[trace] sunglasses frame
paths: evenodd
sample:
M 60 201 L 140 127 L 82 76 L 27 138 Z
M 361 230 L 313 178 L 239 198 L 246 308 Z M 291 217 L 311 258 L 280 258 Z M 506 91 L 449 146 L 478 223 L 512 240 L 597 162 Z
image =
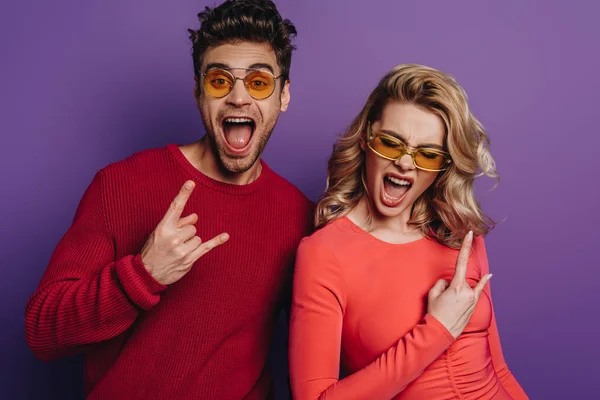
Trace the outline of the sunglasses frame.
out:
M 368 124 L 368 137 L 367 146 L 376 154 L 381 157 L 391 161 L 397 161 L 407 154 L 411 156 L 414 166 L 419 169 L 430 172 L 439 172 L 447 170 L 452 162 L 450 154 L 444 151 L 432 148 L 413 148 L 394 136 L 383 132 L 373 132 L 370 121 Z M 384 155 L 379 152 L 372 147 L 372 141 L 378 136 L 382 136 L 400 144 L 404 146 L 404 149 L 398 157 L 394 158 Z M 421 150 L 426 150 L 444 156 L 445 161 L 441 169 L 429 169 L 417 165 L 416 160 L 416 153 Z
M 249 96 L 256 100 L 264 100 L 270 97 L 275 92 L 276 80 L 282 77 L 282 75 L 276 76 L 272 73 L 261 69 L 251 68 L 212 68 L 199 75 L 203 77 L 202 86 L 203 90 L 210 96 L 214 98 L 221 98 L 225 97 L 231 93 L 237 80 L 241 80 L 245 89 Z M 245 79 L 253 72 L 259 72 L 267 74 L 273 77 L 273 83 L 274 81 L 273 89 L 269 95 L 263 98 L 257 98 L 252 95 L 248 89 Z M 212 71 L 221 71 L 228 75 L 232 78 L 232 83 L 230 87 L 228 92 L 222 96 L 218 97 L 211 94 L 206 88 L 206 81 L 208 73 Z M 243 78 L 235 77 L 231 71 L 232 70 L 243 70 L 247 71 L 246 75 Z

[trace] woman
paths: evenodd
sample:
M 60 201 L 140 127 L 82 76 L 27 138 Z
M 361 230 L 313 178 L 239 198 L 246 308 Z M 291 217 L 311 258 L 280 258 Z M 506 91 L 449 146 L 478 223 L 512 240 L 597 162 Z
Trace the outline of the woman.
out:
M 493 226 L 493 221 L 484 215 L 473 194 L 473 180 L 480 173 L 497 178 L 493 160 L 488 149 L 489 140 L 476 118 L 469 112 L 464 91 L 451 77 L 431 68 L 415 65 L 401 65 L 389 72 L 380 82 L 344 136 L 337 141 L 328 165 L 328 183 L 325 195 L 317 206 L 315 233 L 301 242 L 296 261 L 290 331 L 290 371 L 294 399 L 527 399 L 526 395 L 507 367 L 502 354 L 488 282 L 490 276 L 483 237 Z M 340 359 L 348 376 L 339 379 Z

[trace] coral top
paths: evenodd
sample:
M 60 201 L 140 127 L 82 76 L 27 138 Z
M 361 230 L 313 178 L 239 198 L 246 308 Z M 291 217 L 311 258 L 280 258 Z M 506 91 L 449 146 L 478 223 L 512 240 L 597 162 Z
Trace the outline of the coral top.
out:
M 488 283 L 466 328 L 456 340 L 440 322 L 426 312 L 428 292 L 438 279 L 452 280 L 458 252 L 427 238 L 404 244 L 391 244 L 375 238 L 345 217 L 332 222 L 300 243 L 296 261 L 290 331 L 290 372 L 294 399 L 367 399 L 371 400 L 388 399 L 528 399 L 526 394 L 509 370 L 503 357 Z M 475 237 L 468 265 L 467 280 L 472 288 L 489 270 L 483 237 Z M 339 379 L 340 361 L 348 375 Z

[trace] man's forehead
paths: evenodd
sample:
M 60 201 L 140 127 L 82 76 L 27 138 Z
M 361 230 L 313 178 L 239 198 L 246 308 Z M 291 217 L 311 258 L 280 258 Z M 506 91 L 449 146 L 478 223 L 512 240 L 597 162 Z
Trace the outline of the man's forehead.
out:
M 227 43 L 208 48 L 204 54 L 202 67 L 204 68 L 209 64 L 218 64 L 233 68 L 248 68 L 256 64 L 269 65 L 274 70 L 278 70 L 276 55 L 272 48 L 267 44 L 248 42 L 240 42 L 236 43 Z

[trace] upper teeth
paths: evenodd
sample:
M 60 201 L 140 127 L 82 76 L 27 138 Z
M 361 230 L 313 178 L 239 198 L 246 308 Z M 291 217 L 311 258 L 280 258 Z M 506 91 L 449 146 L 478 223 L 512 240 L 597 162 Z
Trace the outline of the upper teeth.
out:
M 227 118 L 226 117 L 225 122 L 230 123 L 252 123 L 253 121 L 249 118 Z
M 410 182 L 408 181 L 399 179 L 391 176 L 387 176 L 387 180 L 388 179 L 392 182 L 398 185 L 410 185 Z

